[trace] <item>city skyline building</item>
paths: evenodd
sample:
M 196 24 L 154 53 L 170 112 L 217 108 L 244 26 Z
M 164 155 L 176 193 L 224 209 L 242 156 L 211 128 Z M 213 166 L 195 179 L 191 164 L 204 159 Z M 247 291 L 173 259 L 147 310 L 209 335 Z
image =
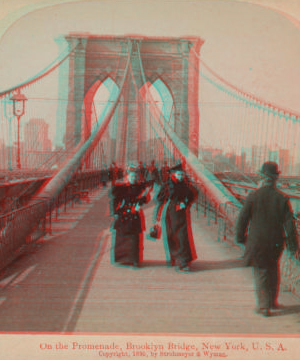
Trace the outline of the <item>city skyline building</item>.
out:
M 235 168 L 246 174 L 253 174 L 258 172 L 265 161 L 273 161 L 277 163 L 280 169 L 282 176 L 299 176 L 300 172 L 300 162 L 293 163 L 291 151 L 288 149 L 279 148 L 275 150 L 268 149 L 266 145 L 260 146 L 254 145 L 251 147 L 242 147 L 240 155 L 235 153 L 235 151 L 227 152 L 229 150 L 210 147 L 201 148 L 199 152 L 200 158 L 202 161 L 215 164 L 216 172 L 231 171 Z
M 282 175 L 290 175 L 290 151 L 287 149 L 279 149 L 279 168 L 281 172 Z
M 49 138 L 49 126 L 44 119 L 40 118 L 32 118 L 25 124 L 24 131 L 24 151 L 26 155 L 25 159 L 25 164 L 23 165 L 27 168 L 36 168 L 43 164 L 49 156 L 49 154 L 52 150 L 52 144 Z

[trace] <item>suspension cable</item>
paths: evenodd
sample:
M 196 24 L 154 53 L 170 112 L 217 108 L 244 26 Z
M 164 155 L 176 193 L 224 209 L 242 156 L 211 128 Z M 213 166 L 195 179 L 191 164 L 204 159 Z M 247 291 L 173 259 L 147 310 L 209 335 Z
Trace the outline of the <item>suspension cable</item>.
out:
M 249 182 L 255 185 L 256 185 L 256 182 L 245 174 L 242 173 L 239 169 L 232 165 L 233 170 L 239 173 Z M 181 50 L 178 45 L 178 49 L 181 53 L 186 59 L 189 63 L 189 64 L 193 66 L 196 71 L 199 71 L 200 75 L 202 75 L 201 71 L 195 67 L 195 66 L 189 59 Z M 218 85 L 212 80 L 207 77 L 206 78 L 207 80 L 214 85 L 217 85 L 218 89 L 220 85 Z M 200 57 L 197 54 L 193 48 L 194 53 L 197 55 L 197 56 L 200 61 Z M 221 91 L 226 90 L 224 89 L 226 88 L 222 87 Z M 204 73 L 203 76 L 205 76 Z M 217 74 L 216 75 L 217 77 Z
M 220 184 L 219 180 L 200 163 L 196 156 L 189 151 L 186 146 L 177 135 L 171 128 L 169 124 L 165 124 L 165 128 L 167 128 L 162 131 L 166 131 L 168 136 L 181 156 L 185 156 L 185 160 L 188 162 L 191 167 L 196 169 L 199 173 L 203 175 L 202 180 L 205 184 L 215 202 L 217 197 L 219 204 L 227 203 L 229 202 L 238 208 L 241 206 L 241 205 L 233 195 L 229 192 L 225 186 Z M 140 64 L 140 68 L 144 84 L 146 84 L 146 80 L 144 72 L 141 58 L 138 43 L 137 46 L 137 50 L 139 58 Z M 148 94 L 150 100 L 153 104 L 155 109 L 157 110 L 157 106 L 153 99 L 149 90 L 146 85 L 146 90 Z M 162 129 L 162 124 L 157 122 L 157 126 L 158 126 Z M 185 151 L 187 154 L 185 155 Z
M 71 53 L 75 51 L 79 44 L 77 44 L 73 49 L 69 50 L 69 48 L 67 48 L 51 63 L 45 68 L 43 69 L 41 73 L 36 74 L 32 79 L 26 80 L 26 81 L 7 90 L 0 92 L 0 98 L 6 95 L 8 95 L 17 89 L 21 89 L 34 83 L 40 80 L 46 76 L 51 73 L 63 63 L 69 57 Z
M 273 108 L 278 110 L 276 111 L 270 110 L 275 114 L 279 112 L 287 113 L 291 116 L 295 116 L 300 122 L 300 113 L 290 109 L 278 106 L 278 105 L 271 102 L 265 100 L 241 89 L 232 84 L 222 77 L 209 67 L 203 60 L 196 52 L 194 48 L 191 48 L 193 52 L 205 68 L 221 82 L 237 93 L 242 94 L 242 97 L 240 97 L 254 105 L 255 105 L 255 102 L 260 103 L 267 108 Z M 196 68 L 190 61 L 186 55 L 178 47 L 179 51 L 186 57 L 190 64 L 192 64 Z M 202 77 L 206 76 L 198 69 L 196 69 Z M 210 79 L 209 81 L 215 85 L 219 87 L 219 85 Z M 222 85 L 222 91 L 226 90 Z M 210 78 L 206 78 L 207 80 Z
M 111 119 L 120 100 L 123 91 L 126 78 L 127 77 L 132 50 L 132 44 L 130 40 L 128 42 L 128 57 L 126 66 L 120 88 L 121 88 L 117 98 L 109 111 L 106 115 L 102 122 L 98 126 L 97 130 L 91 135 L 79 149 L 72 157 L 68 162 L 64 168 L 60 170 L 52 180 L 50 180 L 41 193 L 37 195 L 36 199 L 41 199 L 45 198 L 50 200 L 59 194 L 60 192 L 69 181 L 80 165 L 83 158 L 95 148 L 107 127 Z

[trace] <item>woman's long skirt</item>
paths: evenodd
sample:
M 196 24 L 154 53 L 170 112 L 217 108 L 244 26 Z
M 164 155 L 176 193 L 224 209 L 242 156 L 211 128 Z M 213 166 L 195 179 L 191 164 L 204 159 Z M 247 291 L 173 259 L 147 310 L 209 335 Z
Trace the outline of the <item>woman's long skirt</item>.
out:
M 166 214 L 166 229 L 168 245 L 170 253 L 170 257 L 171 263 L 180 267 L 184 267 L 197 258 L 192 234 L 191 230 L 191 226 L 190 222 L 189 215 L 186 210 L 182 210 L 176 211 L 174 205 L 170 204 L 168 207 Z
M 142 239 L 142 233 L 126 234 L 127 235 L 117 232 L 116 232 L 114 252 L 115 258 L 115 263 L 126 264 L 138 264 L 142 259 L 142 252 L 143 248 Z

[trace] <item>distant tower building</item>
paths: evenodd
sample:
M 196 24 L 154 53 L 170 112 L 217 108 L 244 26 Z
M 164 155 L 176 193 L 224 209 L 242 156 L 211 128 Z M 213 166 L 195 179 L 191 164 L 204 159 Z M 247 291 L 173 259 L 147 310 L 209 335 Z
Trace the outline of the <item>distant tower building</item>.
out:
M 242 155 L 236 155 L 235 158 L 235 166 L 238 170 L 243 171 L 242 168 Z
M 3 170 L 7 168 L 6 159 L 6 147 L 4 139 L 1 138 L 0 141 L 0 169 Z
M 279 155 L 278 150 L 274 150 L 274 151 L 269 150 L 269 159 L 267 160 L 275 162 L 279 164 Z
M 259 146 L 253 145 L 252 148 L 252 153 L 251 164 L 252 172 L 255 173 L 260 169 L 264 161 L 266 161 L 267 153 L 267 147 L 265 146 Z
M 242 147 L 241 152 L 241 169 L 243 173 L 247 173 L 251 172 L 249 165 L 251 162 L 252 153 L 252 149 L 250 148 L 246 148 Z
M 214 159 L 217 155 L 218 156 L 222 155 L 223 151 L 220 149 L 217 148 L 212 150 L 212 155 Z
M 282 175 L 286 176 L 290 175 L 290 171 L 289 170 L 290 166 L 289 159 L 289 149 L 279 149 L 279 168 L 282 174 Z
M 44 119 L 38 118 L 33 118 L 25 125 L 24 134 L 25 151 L 27 154 L 27 164 L 23 164 L 29 168 L 39 167 L 44 161 L 47 157 L 49 152 L 52 150 L 52 146 L 51 141 L 48 136 L 49 130 L 49 126 Z
M 299 177 L 300 175 L 300 163 L 297 163 L 295 166 L 294 175 Z
M 251 165 L 252 171 L 253 173 L 257 172 L 260 167 L 260 147 L 255 145 L 253 145 L 252 148 L 252 152 Z
M 210 161 L 212 161 L 213 153 L 213 149 L 209 148 L 205 149 L 203 149 L 202 152 L 202 156 L 204 161 L 212 162 Z

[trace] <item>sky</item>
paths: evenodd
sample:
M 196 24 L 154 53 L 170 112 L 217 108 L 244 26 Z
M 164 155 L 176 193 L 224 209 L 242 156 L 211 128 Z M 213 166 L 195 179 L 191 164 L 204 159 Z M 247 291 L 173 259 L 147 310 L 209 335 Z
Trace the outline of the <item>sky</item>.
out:
M 0 0 L 0 46 L 1 52 L 0 65 L 1 91 L 28 79 L 40 72 L 60 54 L 64 44 L 57 39 L 71 31 L 107 35 L 141 34 L 152 36 L 180 36 L 193 35 L 200 36 L 205 42 L 201 49 L 201 56 L 210 67 L 233 84 L 249 92 L 281 106 L 300 112 L 300 67 L 299 63 L 300 47 L 300 35 L 297 19 L 300 19 L 300 2 L 296 0 L 283 1 L 277 0 L 263 0 L 247 2 L 239 1 L 167 1 L 160 0 L 143 1 L 76 1 Z M 30 116 L 45 117 L 50 126 L 50 134 L 53 139 L 56 131 L 56 112 L 52 101 L 42 102 L 39 97 L 28 92 L 31 102 L 23 119 L 25 123 Z M 41 83 L 35 91 L 42 97 L 57 92 L 57 81 L 49 81 L 46 88 Z M 216 131 L 216 125 L 210 120 L 202 117 L 201 122 L 206 121 L 201 133 L 206 138 Z M 215 99 L 212 92 L 211 99 Z

